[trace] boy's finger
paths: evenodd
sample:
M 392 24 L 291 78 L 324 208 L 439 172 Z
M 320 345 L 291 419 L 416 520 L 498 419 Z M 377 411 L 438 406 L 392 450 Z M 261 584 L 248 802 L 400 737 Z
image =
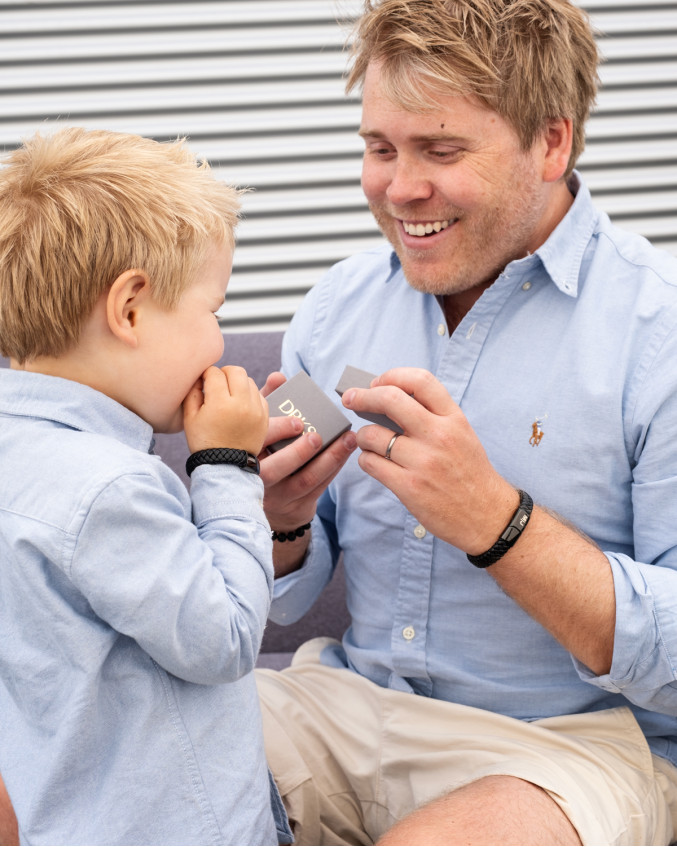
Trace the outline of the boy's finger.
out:
M 267 419 L 269 416 L 269 408 L 267 400 L 261 395 L 259 395 L 262 409 Z M 257 392 L 258 394 L 258 389 Z
M 202 376 L 203 387 L 202 386 L 205 397 L 214 392 L 220 390 L 222 391 L 226 384 L 225 376 L 220 369 L 215 366 L 211 366 L 205 370 Z
M 183 404 L 184 415 L 191 415 L 196 413 L 204 402 L 203 387 L 203 380 L 201 376 L 189 391 L 184 399 Z
M 228 390 L 231 395 L 247 395 L 250 391 L 250 381 L 245 369 L 239 366 L 231 366 L 222 366 L 221 371 L 225 378 L 227 384 Z

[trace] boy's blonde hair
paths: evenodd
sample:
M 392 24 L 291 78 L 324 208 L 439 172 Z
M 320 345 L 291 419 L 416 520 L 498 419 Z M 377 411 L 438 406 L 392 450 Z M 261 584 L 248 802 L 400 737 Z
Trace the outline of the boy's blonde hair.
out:
M 584 128 L 597 93 L 599 56 L 587 14 L 567 0 L 366 0 L 364 13 L 357 23 L 353 45 L 353 64 L 346 83 L 348 92 L 363 81 L 369 62 L 381 62 L 381 79 L 386 95 L 408 111 L 424 113 L 439 106 L 429 96 L 456 94 L 473 97 L 503 117 L 515 129 L 524 150 L 529 150 L 550 119 L 572 118 L 573 144 L 567 175 L 571 172 L 584 147 Z
M 173 308 L 216 243 L 234 247 L 234 232 L 240 208 L 239 191 L 217 180 L 206 163 L 198 163 L 184 142 L 160 143 L 140 136 L 68 127 L 47 136 L 36 134 L 4 159 L 0 174 L 0 352 L 21 362 L 40 356 L 60 356 L 77 343 L 83 326 L 100 295 L 126 270 L 139 269 L 147 273 L 155 299 L 168 308 Z

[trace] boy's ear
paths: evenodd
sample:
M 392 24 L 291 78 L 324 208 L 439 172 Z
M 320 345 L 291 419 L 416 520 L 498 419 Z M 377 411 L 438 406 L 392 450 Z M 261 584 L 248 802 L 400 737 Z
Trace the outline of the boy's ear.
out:
M 566 117 L 548 121 L 544 134 L 545 154 L 543 169 L 543 174 L 545 182 L 555 182 L 563 176 L 567 169 L 571 152 L 573 140 L 572 121 Z
M 144 271 L 137 269 L 131 269 L 120 274 L 112 284 L 107 295 L 106 306 L 106 315 L 109 328 L 115 337 L 129 346 L 134 347 L 138 346 L 138 312 L 143 303 L 150 297 L 150 279 Z

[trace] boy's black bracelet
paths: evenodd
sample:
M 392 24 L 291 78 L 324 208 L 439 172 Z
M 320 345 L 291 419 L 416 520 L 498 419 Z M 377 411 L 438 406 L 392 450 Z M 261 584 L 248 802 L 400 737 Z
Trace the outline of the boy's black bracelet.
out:
M 260 474 L 260 466 L 257 457 L 244 450 L 229 448 L 211 448 L 203 450 L 196 451 L 189 456 L 186 462 L 186 472 L 189 477 L 195 468 L 202 464 L 233 464 L 247 472 L 256 474 Z

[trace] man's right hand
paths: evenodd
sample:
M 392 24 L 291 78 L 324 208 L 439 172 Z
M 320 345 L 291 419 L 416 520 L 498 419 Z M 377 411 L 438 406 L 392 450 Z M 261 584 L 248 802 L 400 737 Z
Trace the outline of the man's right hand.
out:
M 271 416 L 263 452 L 259 457 L 263 482 L 265 487 L 264 508 L 272 529 L 280 532 L 293 530 L 311 521 L 315 515 L 317 501 L 356 447 L 356 437 L 352 431 L 346 432 L 317 456 L 322 441 L 318 433 L 306 433 L 282 449 L 268 455 L 265 448 L 279 440 L 297 435 L 304 429 L 300 419 L 283 416 Z M 296 541 L 275 545 L 278 549 L 275 554 L 277 577 L 300 567 L 309 541 L 309 532 Z M 275 373 L 269 376 L 261 392 L 265 397 L 286 380 L 282 374 Z

